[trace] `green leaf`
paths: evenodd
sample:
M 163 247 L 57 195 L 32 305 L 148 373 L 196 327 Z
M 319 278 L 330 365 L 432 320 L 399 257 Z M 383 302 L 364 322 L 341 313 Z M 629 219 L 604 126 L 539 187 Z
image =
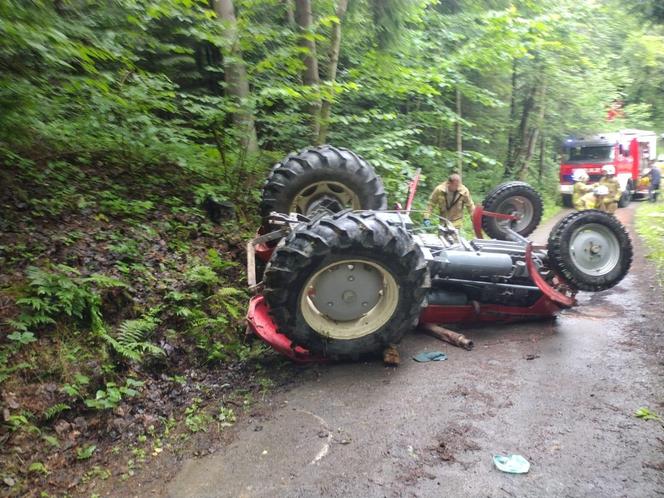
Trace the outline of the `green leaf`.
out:
M 28 471 L 32 473 L 47 474 L 48 474 L 48 471 L 45 465 L 41 462 L 34 462 L 28 467 Z
M 47 443 L 54 447 L 60 447 L 60 445 L 59 440 L 55 437 L 50 435 L 44 434 L 43 433 L 42 437 Z
M 662 420 L 660 416 L 646 407 L 642 407 L 638 409 L 634 412 L 635 417 L 645 420 L 658 420 L 658 421 Z
M 92 456 L 96 449 L 96 445 L 89 445 L 83 448 L 77 448 L 77 460 L 84 460 L 88 459 Z
M 76 383 L 80 385 L 88 385 L 90 381 L 89 377 L 79 373 L 76 373 L 74 376 Z
M 127 378 L 125 382 L 126 386 L 131 387 L 141 387 L 144 385 L 144 381 L 137 380 L 130 377 L 128 378 Z
M 11 340 L 17 342 L 24 345 L 34 342 L 37 340 L 32 332 L 18 332 L 18 331 L 6 336 Z

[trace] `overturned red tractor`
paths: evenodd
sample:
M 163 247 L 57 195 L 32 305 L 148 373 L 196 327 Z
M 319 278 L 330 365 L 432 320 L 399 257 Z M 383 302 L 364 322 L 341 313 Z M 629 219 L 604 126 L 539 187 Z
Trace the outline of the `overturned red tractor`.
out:
M 535 245 L 525 238 L 535 230 L 542 216 L 542 202 L 538 193 L 524 182 L 510 182 L 495 187 L 472 216 L 477 239 L 465 240 L 447 220 L 441 218 L 434 234 L 415 226 L 410 215 L 411 194 L 404 209 L 388 210 L 382 182 L 367 162 L 351 151 L 326 145 L 292 154 L 273 167 L 263 189 L 261 207 L 264 223 L 259 236 L 248 244 L 248 280 L 256 294 L 251 300 L 248 315 L 249 328 L 275 349 L 297 361 L 325 358 L 350 360 L 381 352 L 387 345 L 394 344 L 419 323 L 449 324 L 482 322 L 501 323 L 552 317 L 561 310 L 574 306 L 577 291 L 601 291 L 616 285 L 628 272 L 632 258 L 632 246 L 626 230 L 613 215 L 593 210 L 571 213 L 558 222 L 550 234 L 547 247 Z M 492 239 L 482 239 L 482 228 Z

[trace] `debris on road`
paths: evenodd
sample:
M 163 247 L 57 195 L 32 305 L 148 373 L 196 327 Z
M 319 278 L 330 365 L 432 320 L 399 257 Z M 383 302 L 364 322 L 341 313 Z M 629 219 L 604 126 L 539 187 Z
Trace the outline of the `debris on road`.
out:
M 509 456 L 499 455 L 493 455 L 493 461 L 497 468 L 503 472 L 517 474 L 528 473 L 531 464 L 521 455 L 514 454 Z
M 645 420 L 654 420 L 658 421 L 663 422 L 662 417 L 657 414 L 646 407 L 639 407 L 634 414 L 635 417 Z
M 432 351 L 428 352 L 423 352 L 413 357 L 414 361 L 421 362 L 440 361 L 447 360 L 447 356 L 445 353 L 438 351 Z
M 447 446 L 445 442 L 440 442 L 436 450 L 441 459 L 441 460 L 449 462 L 450 461 L 454 461 L 454 456 L 450 450 Z
M 399 366 L 400 362 L 400 356 L 396 346 L 391 344 L 383 351 L 383 361 L 386 366 L 391 366 L 395 367 Z
M 456 346 L 461 347 L 467 350 L 472 350 L 474 346 L 473 341 L 467 338 L 462 334 L 455 332 L 438 325 L 432 324 L 422 324 L 419 329 L 425 333 L 440 340 L 444 341 Z
M 530 361 L 535 359 L 540 358 L 540 355 L 536 354 L 527 354 L 525 357 L 526 360 Z

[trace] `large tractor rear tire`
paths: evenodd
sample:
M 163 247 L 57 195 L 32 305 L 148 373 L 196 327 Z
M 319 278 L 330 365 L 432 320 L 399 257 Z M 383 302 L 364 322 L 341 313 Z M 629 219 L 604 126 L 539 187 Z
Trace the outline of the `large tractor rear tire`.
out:
M 389 344 L 397 343 L 407 331 L 416 325 L 426 293 L 427 267 L 420 249 L 403 227 L 390 225 L 380 218 L 380 213 L 363 212 L 359 213 L 345 212 L 330 216 L 322 216 L 289 234 L 276 249 L 265 271 L 265 288 L 264 295 L 278 329 L 294 342 L 312 352 L 334 359 L 356 359 L 363 355 L 380 352 Z
M 489 192 L 482 203 L 484 210 L 494 212 L 520 216 L 517 221 L 502 220 L 486 216 L 482 219 L 482 228 L 492 238 L 503 240 L 510 240 L 506 228 L 510 228 L 525 238 L 537 228 L 541 220 L 543 212 L 543 202 L 538 192 L 525 182 L 513 181 L 499 185 Z
M 313 216 L 320 213 L 332 214 L 348 208 L 355 210 L 385 210 L 387 206 L 387 197 L 381 180 L 376 174 L 372 166 L 359 156 L 347 149 L 325 145 L 306 149 L 296 154 L 292 154 L 274 166 L 263 188 L 260 206 L 261 215 L 264 220 L 273 212 L 284 213 L 296 212 L 308 216 Z
M 631 265 L 633 254 L 632 245 L 628 234 L 623 225 L 613 215 L 596 210 L 585 210 L 571 213 L 559 221 L 550 234 L 548 242 L 548 253 L 550 265 L 570 284 L 580 290 L 595 292 L 608 289 L 618 284 L 627 273 Z

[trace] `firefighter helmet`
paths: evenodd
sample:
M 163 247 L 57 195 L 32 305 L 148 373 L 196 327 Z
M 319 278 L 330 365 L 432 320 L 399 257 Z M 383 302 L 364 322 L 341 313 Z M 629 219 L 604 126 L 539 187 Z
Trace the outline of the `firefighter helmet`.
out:
M 587 182 L 589 179 L 588 173 L 585 170 L 581 169 L 577 169 L 573 171 L 572 179 L 576 182 Z
M 594 194 L 598 196 L 605 196 L 609 194 L 609 190 L 607 186 L 603 185 L 598 185 L 600 186 L 595 187 L 593 191 Z
M 602 171 L 607 175 L 615 175 L 615 168 L 613 165 L 607 164 L 603 166 L 602 167 Z

